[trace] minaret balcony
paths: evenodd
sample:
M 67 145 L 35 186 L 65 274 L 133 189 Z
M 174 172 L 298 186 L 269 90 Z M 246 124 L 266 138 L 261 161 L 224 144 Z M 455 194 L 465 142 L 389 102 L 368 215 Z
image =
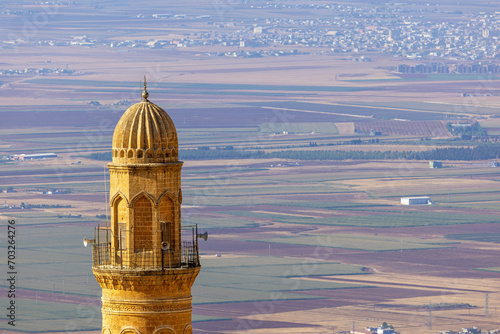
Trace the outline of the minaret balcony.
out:
M 158 240 L 157 245 L 149 245 L 149 249 L 133 249 L 125 247 L 121 247 L 112 234 L 111 228 L 99 226 L 95 228 L 95 241 L 92 245 L 92 250 L 93 268 L 101 270 L 144 271 L 154 271 L 187 268 L 194 268 L 200 266 L 198 245 L 197 225 L 181 226 L 181 238 L 180 245 L 171 245 L 167 242 L 161 242 Z

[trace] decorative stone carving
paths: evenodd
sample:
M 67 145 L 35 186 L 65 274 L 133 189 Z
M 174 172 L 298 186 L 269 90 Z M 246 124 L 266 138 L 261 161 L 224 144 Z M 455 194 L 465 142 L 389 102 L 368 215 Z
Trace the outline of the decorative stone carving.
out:
M 159 328 L 152 334 L 176 334 L 176 333 L 170 326 L 167 326 Z
M 142 302 L 132 302 L 128 301 L 124 302 L 120 302 L 108 300 L 103 300 L 102 309 L 103 312 L 116 312 L 137 313 L 168 312 L 187 311 L 191 311 L 191 297 L 186 299 L 176 300 L 162 300 L 158 301 L 154 300 L 146 300 Z
M 119 333 L 122 334 L 142 334 L 138 329 L 131 327 L 129 327 L 124 329 Z
M 185 328 L 183 334 L 192 334 L 193 332 L 192 327 L 189 323 Z

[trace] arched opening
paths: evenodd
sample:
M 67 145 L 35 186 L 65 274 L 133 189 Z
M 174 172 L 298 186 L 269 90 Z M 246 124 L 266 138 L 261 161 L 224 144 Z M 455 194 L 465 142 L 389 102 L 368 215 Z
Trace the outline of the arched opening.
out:
M 147 251 L 152 251 L 153 232 L 152 211 L 152 207 L 151 203 L 145 196 L 141 196 L 133 205 L 134 215 L 134 252 Z
M 133 158 L 134 153 L 132 149 L 129 149 L 128 152 L 128 156 L 126 157 L 130 158 L 128 159 Z
M 125 151 L 123 148 L 120 152 L 120 158 L 124 158 L 125 156 Z
M 137 158 L 142 159 L 143 157 L 143 150 L 139 149 L 137 151 Z
M 126 254 L 127 248 L 127 228 L 126 223 L 128 219 L 128 214 L 127 201 L 122 198 L 123 197 L 118 197 L 113 204 L 112 239 L 112 248 L 115 249 L 114 256 L 114 263 L 118 265 L 123 264 L 123 259 Z
M 168 245 L 168 247 L 162 247 L 161 253 L 163 260 L 162 262 L 165 267 L 174 267 L 180 262 L 180 249 L 179 245 L 180 240 L 177 236 L 180 232 L 176 226 L 175 219 L 175 207 L 171 198 L 166 193 L 161 199 L 158 206 L 158 210 L 160 223 L 160 229 L 161 233 L 159 238 L 162 245 Z

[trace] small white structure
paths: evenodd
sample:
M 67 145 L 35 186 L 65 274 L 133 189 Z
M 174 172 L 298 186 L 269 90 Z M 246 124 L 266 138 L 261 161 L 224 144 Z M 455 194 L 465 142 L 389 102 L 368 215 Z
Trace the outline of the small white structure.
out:
M 404 205 L 422 205 L 433 204 L 430 197 L 426 196 L 421 196 L 423 197 L 402 197 L 401 200 L 401 204 Z
M 12 156 L 11 160 L 31 160 L 40 159 L 57 158 L 57 155 L 53 153 L 41 153 L 39 154 L 21 154 Z

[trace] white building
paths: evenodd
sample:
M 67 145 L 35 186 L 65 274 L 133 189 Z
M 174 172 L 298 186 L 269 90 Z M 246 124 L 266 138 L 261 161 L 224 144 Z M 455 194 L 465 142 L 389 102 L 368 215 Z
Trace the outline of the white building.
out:
M 57 155 L 53 153 L 42 153 L 40 154 L 21 154 L 12 156 L 11 160 L 31 160 L 40 159 L 57 158 Z
M 404 205 L 420 205 L 433 204 L 430 197 L 426 196 L 421 196 L 423 197 L 402 197 L 401 200 L 401 204 Z

